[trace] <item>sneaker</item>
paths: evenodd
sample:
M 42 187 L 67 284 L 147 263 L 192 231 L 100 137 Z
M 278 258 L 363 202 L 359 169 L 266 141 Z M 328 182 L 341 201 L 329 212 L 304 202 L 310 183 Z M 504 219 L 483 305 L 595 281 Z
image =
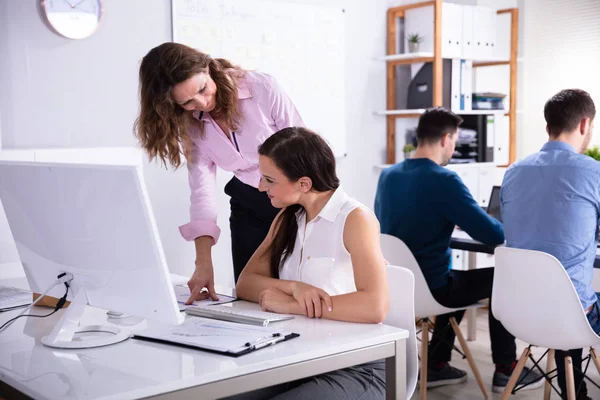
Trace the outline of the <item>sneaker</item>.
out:
M 532 390 L 540 387 L 544 384 L 545 380 L 543 376 L 537 371 L 531 369 L 527 367 L 524 367 L 519 378 L 517 385 L 529 384 L 521 390 Z M 493 376 L 493 380 L 492 391 L 496 393 L 503 393 L 510 378 L 510 376 L 500 371 L 496 370 Z M 526 375 L 525 379 L 522 378 Z
M 458 384 L 463 383 L 467 381 L 467 372 L 453 367 L 450 364 L 446 363 L 442 368 L 437 370 L 432 368 L 428 368 L 427 375 L 427 388 L 432 388 L 440 386 Z

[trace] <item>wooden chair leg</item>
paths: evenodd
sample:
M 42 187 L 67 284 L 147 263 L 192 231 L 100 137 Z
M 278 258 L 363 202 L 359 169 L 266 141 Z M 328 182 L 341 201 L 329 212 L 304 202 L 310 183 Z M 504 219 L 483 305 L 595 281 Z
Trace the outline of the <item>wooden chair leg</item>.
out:
M 428 338 L 429 332 L 429 324 L 426 318 L 421 325 L 421 355 L 420 378 L 420 400 L 426 400 L 427 396 L 427 380 L 428 358 L 428 346 L 429 342 Z
M 551 349 L 549 349 L 547 355 L 546 375 L 547 374 L 549 374 L 555 367 L 555 350 Z M 544 394 L 544 400 L 550 400 L 551 398 L 552 388 L 549 381 L 545 379 Z
M 450 317 L 450 322 L 453 329 L 463 351 L 464 352 L 470 367 L 476 379 L 482 393 L 485 399 L 489 398 L 486 388 L 476 364 L 473 358 L 469 348 L 465 339 L 454 317 Z
M 467 340 L 470 341 L 474 341 L 476 340 L 477 328 L 477 309 L 468 309 L 467 311 L 466 309 L 467 325 Z
M 590 347 L 590 354 L 599 373 L 600 373 L 600 358 L 597 353 L 595 349 L 592 347 Z
M 548 359 L 546 361 L 546 374 L 548 374 L 554 369 L 556 364 L 554 362 L 554 350 L 552 349 L 548 349 L 548 353 L 547 355 Z M 550 396 L 552 395 L 552 387 L 546 378 L 546 382 L 544 385 L 544 400 L 550 400 Z
M 530 354 L 530 350 L 528 346 L 523 352 L 512 374 L 502 395 L 501 400 L 507 400 L 509 399 L 516 384 L 522 372 L 528 358 Z
M 573 368 L 573 364 L 571 356 L 565 356 L 565 369 L 567 389 L 567 400 L 576 400 L 575 393 L 575 388 Z

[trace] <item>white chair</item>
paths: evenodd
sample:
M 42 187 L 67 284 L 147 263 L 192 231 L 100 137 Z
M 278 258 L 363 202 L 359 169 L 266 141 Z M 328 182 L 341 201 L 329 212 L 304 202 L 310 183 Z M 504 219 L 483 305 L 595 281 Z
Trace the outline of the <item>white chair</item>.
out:
M 411 251 L 402 240 L 390 235 L 381 234 L 381 247 L 384 256 L 389 263 L 407 268 L 414 274 L 415 282 L 415 310 L 416 318 L 422 323 L 421 346 L 420 396 L 422 400 L 426 399 L 427 380 L 428 338 L 431 317 L 457 311 L 483 307 L 480 302 L 470 306 L 458 308 L 447 308 L 438 303 L 432 295 L 421 270 Z M 455 318 L 451 318 L 450 322 L 471 369 L 477 381 L 484 398 L 488 399 L 488 394 L 478 369 L 466 341 L 459 328 Z M 395 287 L 390 277 L 390 288 Z
M 418 376 L 418 355 L 415 324 L 414 299 L 414 274 L 408 269 L 392 265 L 387 266 L 390 294 L 390 310 L 383 324 L 385 324 L 408 330 L 409 336 L 406 342 L 406 356 L 407 364 L 406 368 L 407 376 L 407 386 L 406 393 L 407 399 L 410 399 L 414 392 Z
M 512 335 L 530 344 L 522 354 L 501 398 L 506 400 L 511 395 L 528 357 L 532 359 L 530 345 L 548 348 L 547 375 L 553 368 L 554 350 L 566 350 L 590 347 L 590 355 L 600 373 L 600 360 L 593 346 L 600 345 L 600 339 L 590 327 L 574 287 L 565 269 L 555 257 L 543 252 L 503 247 L 495 250 L 496 266 L 493 285 L 492 308 L 494 315 Z M 571 356 L 565 358 L 568 399 L 575 400 L 575 391 Z M 547 376 L 544 399 L 550 399 L 551 388 Z

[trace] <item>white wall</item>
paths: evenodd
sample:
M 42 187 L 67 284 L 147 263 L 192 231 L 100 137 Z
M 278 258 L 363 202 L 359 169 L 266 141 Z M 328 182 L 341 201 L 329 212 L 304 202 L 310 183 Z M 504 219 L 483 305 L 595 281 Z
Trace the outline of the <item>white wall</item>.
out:
M 170 2 L 166 0 L 158 1 L 130 0 L 124 1 L 104 0 L 105 15 L 97 32 L 89 38 L 82 40 L 69 40 L 54 33 L 46 24 L 39 10 L 39 1 L 0 0 L 0 51 L 2 55 L 0 66 L 0 85 L 2 92 L 0 103 L 2 142 L 5 149 L 82 147 L 136 146 L 131 128 L 137 112 L 137 73 L 140 59 L 150 48 L 170 39 Z M 184 260 L 193 267 L 193 248 L 178 239 L 177 224 L 184 222 L 187 217 L 186 183 L 184 175 L 167 173 L 156 165 L 146 165 L 145 172 L 160 231 L 171 269 L 175 272 L 183 272 L 186 268 Z M 170 198 L 169 193 L 183 193 Z
M 137 112 L 137 73 L 140 60 L 149 49 L 162 42 L 171 40 L 170 0 L 104 0 L 105 15 L 97 32 L 89 38 L 77 42 L 57 36 L 45 24 L 37 1 L 0 0 L 0 89 L 0 130 L 4 149 L 25 148 L 135 146 L 131 128 Z M 385 119 L 374 115 L 373 111 L 385 107 L 385 63 L 373 60 L 385 53 L 385 3 L 356 0 L 329 0 L 328 4 L 346 9 L 346 124 L 348 128 L 347 157 L 339 161 L 339 175 L 347 191 L 368 206 L 372 206 L 378 173 L 372 166 L 384 162 L 385 146 Z M 193 271 L 194 246 L 180 238 L 177 227 L 188 219 L 188 200 L 187 177 L 184 169 L 175 172 L 162 169 L 156 163 L 144 165 L 146 180 L 170 270 L 182 274 L 189 274 Z M 219 224 L 223 230 L 222 239 L 213 251 L 217 285 L 232 282 L 232 274 L 228 222 L 228 197 L 221 193 Z M 320 0 L 303 0 L 304 3 L 322 4 Z M 226 177 L 219 177 L 219 185 L 223 186 Z
M 600 2 L 596 0 L 556 0 L 552 1 L 540 0 L 528 0 L 524 2 L 525 52 L 525 66 L 524 70 L 525 100 L 527 107 L 522 145 L 519 152 L 520 157 L 538 151 L 547 138 L 543 113 L 544 104 L 553 95 L 564 88 L 582 88 L 592 95 L 600 116 L 600 77 L 597 72 L 600 61 Z M 596 128 L 593 143 L 600 144 L 600 128 Z
M 338 174 L 345 190 L 351 195 L 372 209 L 379 172 L 374 166 L 382 163 L 385 159 L 386 126 L 384 117 L 374 115 L 374 111 L 385 107 L 385 62 L 373 60 L 384 55 L 386 47 L 386 5 L 380 1 L 342 0 L 327 0 L 326 4 L 343 8 L 346 16 L 345 61 L 346 102 L 347 156 L 338 160 Z M 219 225 L 222 230 L 221 239 L 212 255 L 218 282 L 234 282 L 231 265 L 228 196 L 220 195 Z M 218 192 L 222 194 L 222 189 L 231 175 L 221 172 L 217 180 Z M 293 0 L 297 3 L 312 4 L 324 4 L 319 0 Z

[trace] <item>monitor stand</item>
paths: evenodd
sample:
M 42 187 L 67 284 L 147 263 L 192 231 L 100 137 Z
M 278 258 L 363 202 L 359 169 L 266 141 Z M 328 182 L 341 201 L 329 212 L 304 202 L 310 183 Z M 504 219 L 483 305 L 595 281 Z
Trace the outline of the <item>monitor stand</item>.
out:
M 119 328 L 107 325 L 101 325 L 79 326 L 79 322 L 88 303 L 86 292 L 82 287 L 76 294 L 72 302 L 65 310 L 63 315 L 49 335 L 42 337 L 41 343 L 49 347 L 68 349 L 79 349 L 105 346 L 117 343 L 126 340 L 131 336 L 130 333 Z

